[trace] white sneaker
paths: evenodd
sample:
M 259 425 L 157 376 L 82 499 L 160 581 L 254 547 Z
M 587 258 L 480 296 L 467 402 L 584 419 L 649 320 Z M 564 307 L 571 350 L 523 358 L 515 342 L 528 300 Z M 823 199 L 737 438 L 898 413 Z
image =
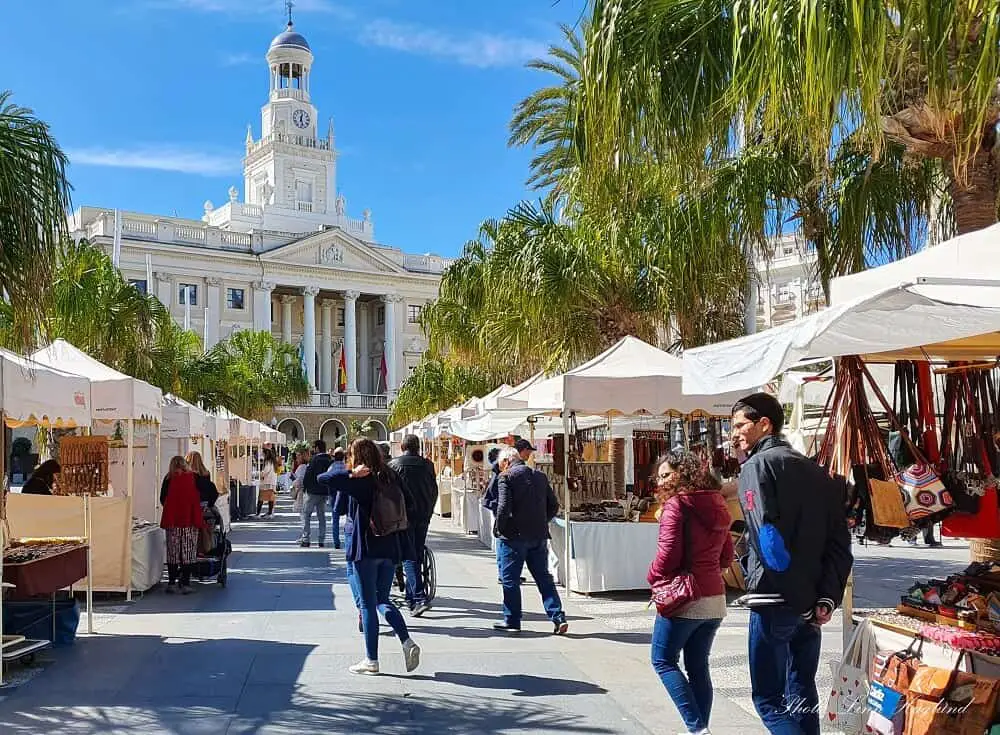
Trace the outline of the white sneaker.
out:
M 366 658 L 358 663 L 349 667 L 349 671 L 353 674 L 366 675 L 379 675 L 379 665 L 377 661 L 372 661 Z
M 418 668 L 420 661 L 420 648 L 412 639 L 408 639 L 402 643 L 403 649 L 406 671 L 411 672 Z

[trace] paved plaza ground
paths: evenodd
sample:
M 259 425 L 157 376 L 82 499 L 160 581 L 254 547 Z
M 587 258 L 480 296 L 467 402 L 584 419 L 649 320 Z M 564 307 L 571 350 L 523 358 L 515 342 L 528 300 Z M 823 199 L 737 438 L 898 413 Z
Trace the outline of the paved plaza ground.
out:
M 408 619 L 413 637 L 424 650 L 419 670 L 406 675 L 398 642 L 386 632 L 381 639 L 381 677 L 354 677 L 346 669 L 363 655 L 354 605 L 346 583 L 343 551 L 296 548 L 297 521 L 283 497 L 275 519 L 235 524 L 228 588 L 204 584 L 193 596 L 166 596 L 158 587 L 130 605 L 115 600 L 98 607 L 96 636 L 81 635 L 74 646 L 48 653 L 32 676 L 15 675 L 16 685 L 0 693 L 0 731 L 6 735 L 59 734 L 305 735 L 309 733 L 476 733 L 577 733 L 588 734 L 675 733 L 684 729 L 647 659 L 652 619 L 641 594 L 573 598 L 565 602 L 572 626 L 567 637 L 553 637 L 534 586 L 525 586 L 526 618 L 521 636 L 512 639 L 493 632 L 490 626 L 498 614 L 499 591 L 493 554 L 443 521 L 436 522 L 429 542 L 436 552 L 440 579 L 434 610 L 421 619 Z M 969 555 L 965 546 L 954 542 L 942 550 L 894 546 L 856 548 L 857 606 L 890 606 L 912 578 L 944 574 L 964 566 Z M 746 611 L 733 609 L 720 630 L 712 657 L 716 699 L 711 731 L 718 734 L 743 735 L 763 732 L 750 704 L 746 651 Z M 839 617 L 824 630 L 823 690 L 842 638 Z

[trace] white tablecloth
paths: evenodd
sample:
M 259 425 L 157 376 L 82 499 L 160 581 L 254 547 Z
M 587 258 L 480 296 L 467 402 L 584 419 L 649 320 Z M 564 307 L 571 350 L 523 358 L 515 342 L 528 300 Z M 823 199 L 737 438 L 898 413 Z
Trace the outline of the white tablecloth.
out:
M 647 589 L 646 573 L 657 549 L 658 523 L 596 522 L 571 522 L 571 548 L 570 581 L 572 591 L 585 593 Z M 551 550 L 558 560 L 558 579 L 560 584 L 565 584 L 564 574 L 565 538 L 564 529 L 565 521 L 559 517 L 550 524 Z
M 439 476 L 438 481 L 439 494 L 434 509 L 434 514 L 440 516 L 450 516 L 452 512 L 452 481 L 449 477 L 448 479 Z
M 166 563 L 165 532 L 160 527 L 149 527 L 133 532 L 132 540 L 131 586 L 134 591 L 143 592 L 151 588 L 161 580 L 164 567 Z
M 452 525 L 469 534 L 478 534 L 480 527 L 480 514 L 479 507 L 481 500 L 477 492 L 469 489 L 453 487 L 451 495 L 452 499 Z
M 493 535 L 493 531 L 495 516 L 493 512 L 487 508 L 483 507 L 481 503 L 476 503 L 476 509 L 479 515 L 479 537 L 480 541 L 485 547 L 495 551 L 495 539 Z

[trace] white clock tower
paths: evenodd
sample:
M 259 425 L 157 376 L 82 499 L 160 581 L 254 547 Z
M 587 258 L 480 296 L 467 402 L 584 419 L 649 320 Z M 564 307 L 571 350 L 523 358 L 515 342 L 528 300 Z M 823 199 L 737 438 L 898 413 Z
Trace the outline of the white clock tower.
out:
M 325 138 L 317 137 L 317 110 L 310 100 L 311 71 L 314 58 L 306 39 L 294 30 L 290 9 L 286 30 L 274 38 L 266 55 L 269 68 L 269 100 L 262 108 L 261 138 L 255 142 L 248 128 L 244 164 L 244 189 L 246 202 L 270 211 L 272 215 L 294 217 L 301 222 L 323 220 L 331 223 L 344 214 L 336 198 L 336 153 L 334 147 L 332 121 Z

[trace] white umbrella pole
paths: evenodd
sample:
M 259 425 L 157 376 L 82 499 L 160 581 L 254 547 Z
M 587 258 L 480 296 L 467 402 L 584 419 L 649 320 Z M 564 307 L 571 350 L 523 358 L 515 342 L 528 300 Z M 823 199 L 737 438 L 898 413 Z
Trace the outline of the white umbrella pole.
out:
M 134 427 L 134 419 L 129 417 L 128 424 L 127 476 L 127 494 L 130 499 L 133 497 L 134 487 L 134 440 L 135 436 Z M 127 584 L 126 601 L 131 601 L 131 547 L 129 543 L 128 555 L 129 553 L 129 579 L 126 580 Z M 127 535 L 130 540 L 131 537 L 131 530 L 129 529 Z M 131 514 L 129 514 L 128 523 L 131 524 Z
M 86 537 L 87 549 L 87 579 L 86 594 L 88 625 L 88 634 L 94 634 L 93 615 L 93 579 L 92 556 L 92 532 L 91 497 L 88 493 L 83 496 L 84 506 L 84 532 Z
M 161 430 L 162 424 L 157 424 L 156 446 L 155 459 L 155 481 L 162 481 L 161 474 L 162 469 L 161 464 Z M 153 521 L 157 523 L 159 522 L 162 511 L 159 501 L 158 492 L 158 486 L 154 480 L 153 486 L 154 500 L 153 506 L 154 510 L 154 516 Z
M 571 591 L 571 569 L 570 510 L 570 438 L 569 434 L 570 428 L 569 415 L 568 411 L 564 409 L 563 414 L 564 458 L 564 511 L 565 525 L 564 562 L 565 588 L 568 595 Z

